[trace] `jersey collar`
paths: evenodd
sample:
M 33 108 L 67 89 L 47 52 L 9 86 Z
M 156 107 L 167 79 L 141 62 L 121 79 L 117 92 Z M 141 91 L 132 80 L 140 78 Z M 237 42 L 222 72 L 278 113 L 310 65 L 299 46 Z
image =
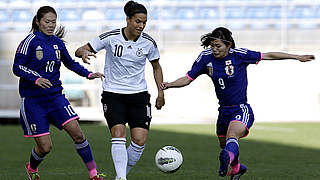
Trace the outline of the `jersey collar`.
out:
M 43 33 L 39 31 L 36 31 L 33 33 L 41 39 L 47 40 L 51 38 L 53 36 L 50 36 L 52 35 L 48 36 Z
M 127 41 L 128 41 L 128 39 L 125 35 L 124 31 L 125 27 L 121 29 L 122 34 L 124 39 Z M 140 36 L 137 37 L 137 38 L 132 41 L 136 42 L 139 38 Z

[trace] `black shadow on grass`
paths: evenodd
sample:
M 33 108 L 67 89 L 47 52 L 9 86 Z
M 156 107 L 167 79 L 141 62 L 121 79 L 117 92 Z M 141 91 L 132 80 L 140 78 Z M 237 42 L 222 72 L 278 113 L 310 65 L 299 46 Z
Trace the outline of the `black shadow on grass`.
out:
M 185 133 L 178 133 L 166 131 L 161 131 L 152 129 L 150 133 L 145 151 L 141 159 L 128 176 L 129 180 L 216 180 L 228 179 L 227 177 L 223 178 L 218 177 L 217 172 L 219 166 L 218 157 L 220 149 L 218 144 L 217 137 L 213 135 L 201 135 Z M 301 148 L 271 143 L 242 139 L 240 143 L 241 162 L 247 165 L 249 171 L 241 180 L 318 180 L 320 176 L 319 166 L 320 158 L 319 153 L 316 149 Z M 76 152 L 75 147 L 70 137 L 65 133 L 52 128 L 51 133 L 54 146 L 52 150 L 40 167 L 40 173 L 43 180 L 55 180 L 59 179 L 68 180 L 85 180 L 89 178 L 85 167 Z M 26 179 L 24 166 L 29 157 L 32 148 L 34 144 L 33 140 L 29 138 L 23 138 L 22 130 L 19 125 L 15 126 L 0 126 L 1 137 L 0 156 L 0 180 L 17 180 Z M 115 174 L 110 153 L 111 146 L 109 133 L 105 126 L 83 124 L 82 128 L 91 146 L 99 170 L 103 170 L 107 175 L 107 180 L 114 179 Z M 183 154 L 184 162 L 180 170 L 173 174 L 166 174 L 159 171 L 154 163 L 154 157 L 159 148 L 165 145 L 172 145 L 180 149 Z

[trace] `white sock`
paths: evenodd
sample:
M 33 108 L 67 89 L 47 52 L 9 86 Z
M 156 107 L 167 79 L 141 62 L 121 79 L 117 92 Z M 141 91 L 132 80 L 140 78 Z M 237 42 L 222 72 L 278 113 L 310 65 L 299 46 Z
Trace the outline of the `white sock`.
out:
M 112 138 L 112 142 L 111 151 L 115 169 L 117 176 L 116 178 L 122 178 L 125 180 L 126 180 L 126 169 L 128 158 L 126 148 L 126 138 Z
M 128 159 L 126 174 L 128 174 L 131 169 L 135 164 L 136 166 L 136 164 L 140 158 L 144 150 L 145 146 L 146 145 L 140 146 L 136 144 L 132 141 L 131 142 L 127 149 Z

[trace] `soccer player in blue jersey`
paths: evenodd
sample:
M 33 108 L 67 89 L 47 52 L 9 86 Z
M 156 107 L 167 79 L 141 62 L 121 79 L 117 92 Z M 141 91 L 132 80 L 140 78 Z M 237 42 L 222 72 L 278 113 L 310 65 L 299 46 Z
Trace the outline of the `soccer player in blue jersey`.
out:
M 90 41 L 90 42 L 77 49 L 76 56 L 81 57 L 84 62 L 88 63 L 89 57 L 102 50 L 106 50 L 104 72 L 106 77 L 103 82 L 102 102 L 104 113 L 112 138 L 111 153 L 116 173 L 116 180 L 126 180 L 129 172 L 138 162 L 144 151 L 152 116 L 151 113 L 150 94 L 148 93 L 147 84 L 145 78 L 145 67 L 147 58 L 151 64 L 153 69 L 153 74 L 158 90 L 158 94 L 155 105 L 158 110 L 165 104 L 163 91 L 160 89 L 160 85 L 163 81 L 162 69 L 159 62 L 160 57 L 158 48 L 154 39 L 146 33 L 143 32 L 147 22 L 147 10 L 143 5 L 133 1 L 128 1 L 124 7 L 124 11 L 126 15 L 127 26 L 122 28 L 103 33 Z M 131 141 L 126 149 L 127 138 L 126 127 L 127 122 L 130 128 Z
M 180 78 L 170 83 L 166 82 L 161 84 L 161 89 L 175 88 L 187 86 L 201 74 L 207 74 L 212 80 L 215 87 L 216 95 L 219 101 L 219 113 L 217 122 L 216 131 L 220 143 L 221 151 L 219 158 L 220 162 L 219 176 L 225 177 L 227 174 L 231 176 L 230 180 L 238 180 L 247 170 L 246 165 L 240 164 L 239 155 L 239 148 L 238 139 L 247 136 L 254 120 L 254 115 L 250 106 L 247 102 L 247 87 L 248 83 L 247 76 L 247 66 L 250 64 L 257 64 L 262 60 L 271 60 L 294 59 L 303 62 L 312 61 L 315 57 L 312 55 L 297 55 L 278 52 L 273 52 L 263 53 L 240 48 L 235 48 L 235 43 L 233 39 L 232 34 L 227 28 L 219 27 L 214 30 L 210 33 L 206 34 L 201 37 L 202 46 L 207 49 L 202 51 L 194 63 L 190 71 L 187 72 L 186 76 Z M 229 166 L 231 166 L 231 171 L 228 173 Z
M 62 63 L 70 70 L 88 79 L 102 78 L 105 76 L 98 72 L 92 73 L 71 58 L 62 40 L 64 33 L 64 28 L 60 27 L 55 33 L 57 15 L 56 11 L 51 6 L 44 6 L 38 9 L 37 13 L 33 19 L 31 32 L 20 44 L 17 49 L 14 61 L 13 68 L 14 74 L 20 78 L 19 83 L 19 92 L 21 97 L 20 120 L 24 133 L 24 137 L 33 137 L 37 145 L 32 150 L 29 161 L 26 165 L 29 180 L 39 180 L 38 166 L 50 151 L 52 146 L 49 129 L 49 124 L 52 124 L 61 130 L 64 129 L 74 141 L 76 149 L 86 166 L 89 172 L 90 180 L 103 180 L 103 175 L 97 173 L 96 165 L 89 144 L 84 135 L 77 121 L 79 118 L 62 92 L 63 88 L 60 79 L 60 67 Z

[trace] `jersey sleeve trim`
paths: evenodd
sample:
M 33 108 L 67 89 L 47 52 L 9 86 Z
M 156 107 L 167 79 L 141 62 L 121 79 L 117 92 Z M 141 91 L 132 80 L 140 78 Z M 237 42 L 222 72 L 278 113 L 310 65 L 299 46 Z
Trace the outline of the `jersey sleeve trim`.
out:
M 89 78 L 90 78 L 93 73 L 88 73 L 90 74 L 86 77 Z
M 257 64 L 262 60 L 264 56 L 263 53 L 260 53 L 260 60 L 255 63 Z
M 191 81 L 195 80 L 189 76 L 188 73 L 186 75 L 188 79 L 193 80 Z
M 157 58 L 155 59 L 149 60 L 150 62 L 159 60 L 161 58 Z
M 261 56 L 260 60 L 262 60 L 264 56 L 264 55 L 265 54 L 261 53 L 260 52 Z
M 97 53 L 93 48 L 90 43 L 87 43 L 87 44 L 90 49 L 90 51 L 96 54 Z
M 38 78 L 35 82 L 36 86 L 37 85 L 40 78 Z

